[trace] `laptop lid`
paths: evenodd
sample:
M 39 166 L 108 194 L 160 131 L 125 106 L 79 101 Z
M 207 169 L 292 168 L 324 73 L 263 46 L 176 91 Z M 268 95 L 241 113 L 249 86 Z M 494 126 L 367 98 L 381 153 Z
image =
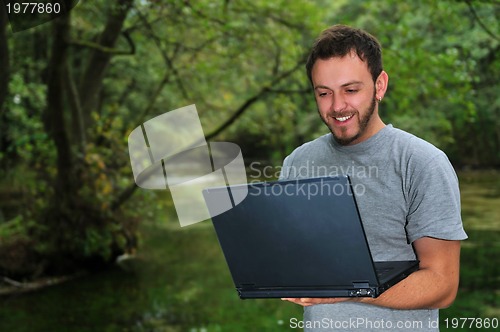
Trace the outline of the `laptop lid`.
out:
M 240 190 L 248 190 L 248 194 L 242 202 L 231 209 L 212 218 L 214 227 L 233 279 L 238 291 L 268 290 L 342 290 L 343 295 L 346 290 L 358 287 L 377 287 L 379 284 L 374 265 L 352 191 L 348 176 L 341 176 L 260 183 L 229 187 L 231 193 L 236 193 Z M 217 201 L 227 196 L 228 187 L 205 189 L 203 193 L 210 213 L 212 207 L 217 205 Z

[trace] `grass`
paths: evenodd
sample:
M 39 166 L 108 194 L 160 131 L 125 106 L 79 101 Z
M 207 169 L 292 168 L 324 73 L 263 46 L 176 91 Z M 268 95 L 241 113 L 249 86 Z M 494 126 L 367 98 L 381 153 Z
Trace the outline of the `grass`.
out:
M 301 318 L 303 309 L 278 300 L 240 300 L 237 295 L 224 259 L 216 238 L 210 223 L 202 223 L 185 229 L 171 230 L 164 233 L 164 227 L 146 227 L 145 236 L 148 240 L 147 247 L 156 248 L 161 247 L 171 254 L 164 256 L 162 266 L 156 268 L 165 271 L 163 266 L 171 266 L 175 271 L 171 280 L 163 280 L 164 286 L 173 289 L 172 293 L 167 292 L 166 297 L 156 298 L 156 306 L 143 316 L 135 331 L 285 331 L 289 330 L 288 322 L 291 317 Z M 159 261 L 156 257 L 151 261 Z M 149 276 L 151 271 L 144 274 Z M 144 249 L 149 252 L 149 248 Z
M 496 172 L 465 172 L 459 174 L 461 184 L 462 214 L 464 225 L 469 238 L 462 242 L 461 261 L 460 287 L 458 296 L 454 304 L 449 308 L 441 311 L 441 331 L 458 331 L 445 324 L 445 319 L 462 319 L 459 323 L 463 323 L 465 318 L 495 318 L 500 320 L 500 255 L 500 174 Z M 469 331 L 482 330 L 469 325 L 473 320 L 469 320 L 460 330 Z

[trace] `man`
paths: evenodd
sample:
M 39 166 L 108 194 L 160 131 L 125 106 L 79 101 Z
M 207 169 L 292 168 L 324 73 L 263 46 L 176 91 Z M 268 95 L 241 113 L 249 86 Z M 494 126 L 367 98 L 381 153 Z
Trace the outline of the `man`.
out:
M 446 155 L 434 146 L 410 134 L 385 124 L 377 112 L 388 88 L 388 75 L 382 68 L 381 47 L 376 39 L 364 31 L 337 24 L 324 31 L 315 42 L 306 65 L 307 73 L 312 84 L 320 117 L 331 132 L 301 146 L 285 159 L 280 179 L 305 177 L 304 166 L 310 172 L 308 176 L 319 176 L 315 170 L 331 169 L 332 173 L 323 175 L 337 175 L 339 169 L 350 176 L 353 184 L 362 193 L 356 197 L 374 261 L 419 259 L 421 268 L 376 298 L 291 298 L 283 299 L 304 306 L 304 326 L 315 326 L 324 331 L 331 328 L 370 330 L 409 330 L 438 331 L 438 309 L 450 306 L 456 297 L 459 280 L 460 241 L 467 238 L 462 226 L 458 182 L 456 175 Z

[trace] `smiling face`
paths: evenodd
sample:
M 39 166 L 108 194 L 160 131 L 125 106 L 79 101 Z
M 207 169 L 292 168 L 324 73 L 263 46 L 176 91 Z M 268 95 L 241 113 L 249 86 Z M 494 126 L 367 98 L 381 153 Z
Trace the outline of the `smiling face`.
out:
M 367 66 L 355 53 L 351 53 L 341 58 L 336 57 L 325 60 L 319 59 L 315 62 L 311 73 L 318 110 L 323 121 L 329 128 L 338 143 L 344 145 L 351 145 L 359 143 L 374 135 L 385 126 L 378 114 L 378 99 L 383 97 L 387 87 L 388 77 L 386 73 L 382 71 L 375 83 Z

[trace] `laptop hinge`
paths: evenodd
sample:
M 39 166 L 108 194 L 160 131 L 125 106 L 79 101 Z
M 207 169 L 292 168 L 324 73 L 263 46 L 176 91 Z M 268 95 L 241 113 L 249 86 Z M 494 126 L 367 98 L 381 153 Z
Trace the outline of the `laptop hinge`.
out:
M 353 288 L 370 288 L 369 283 L 366 281 L 355 281 L 357 282 L 352 282 L 353 286 Z

